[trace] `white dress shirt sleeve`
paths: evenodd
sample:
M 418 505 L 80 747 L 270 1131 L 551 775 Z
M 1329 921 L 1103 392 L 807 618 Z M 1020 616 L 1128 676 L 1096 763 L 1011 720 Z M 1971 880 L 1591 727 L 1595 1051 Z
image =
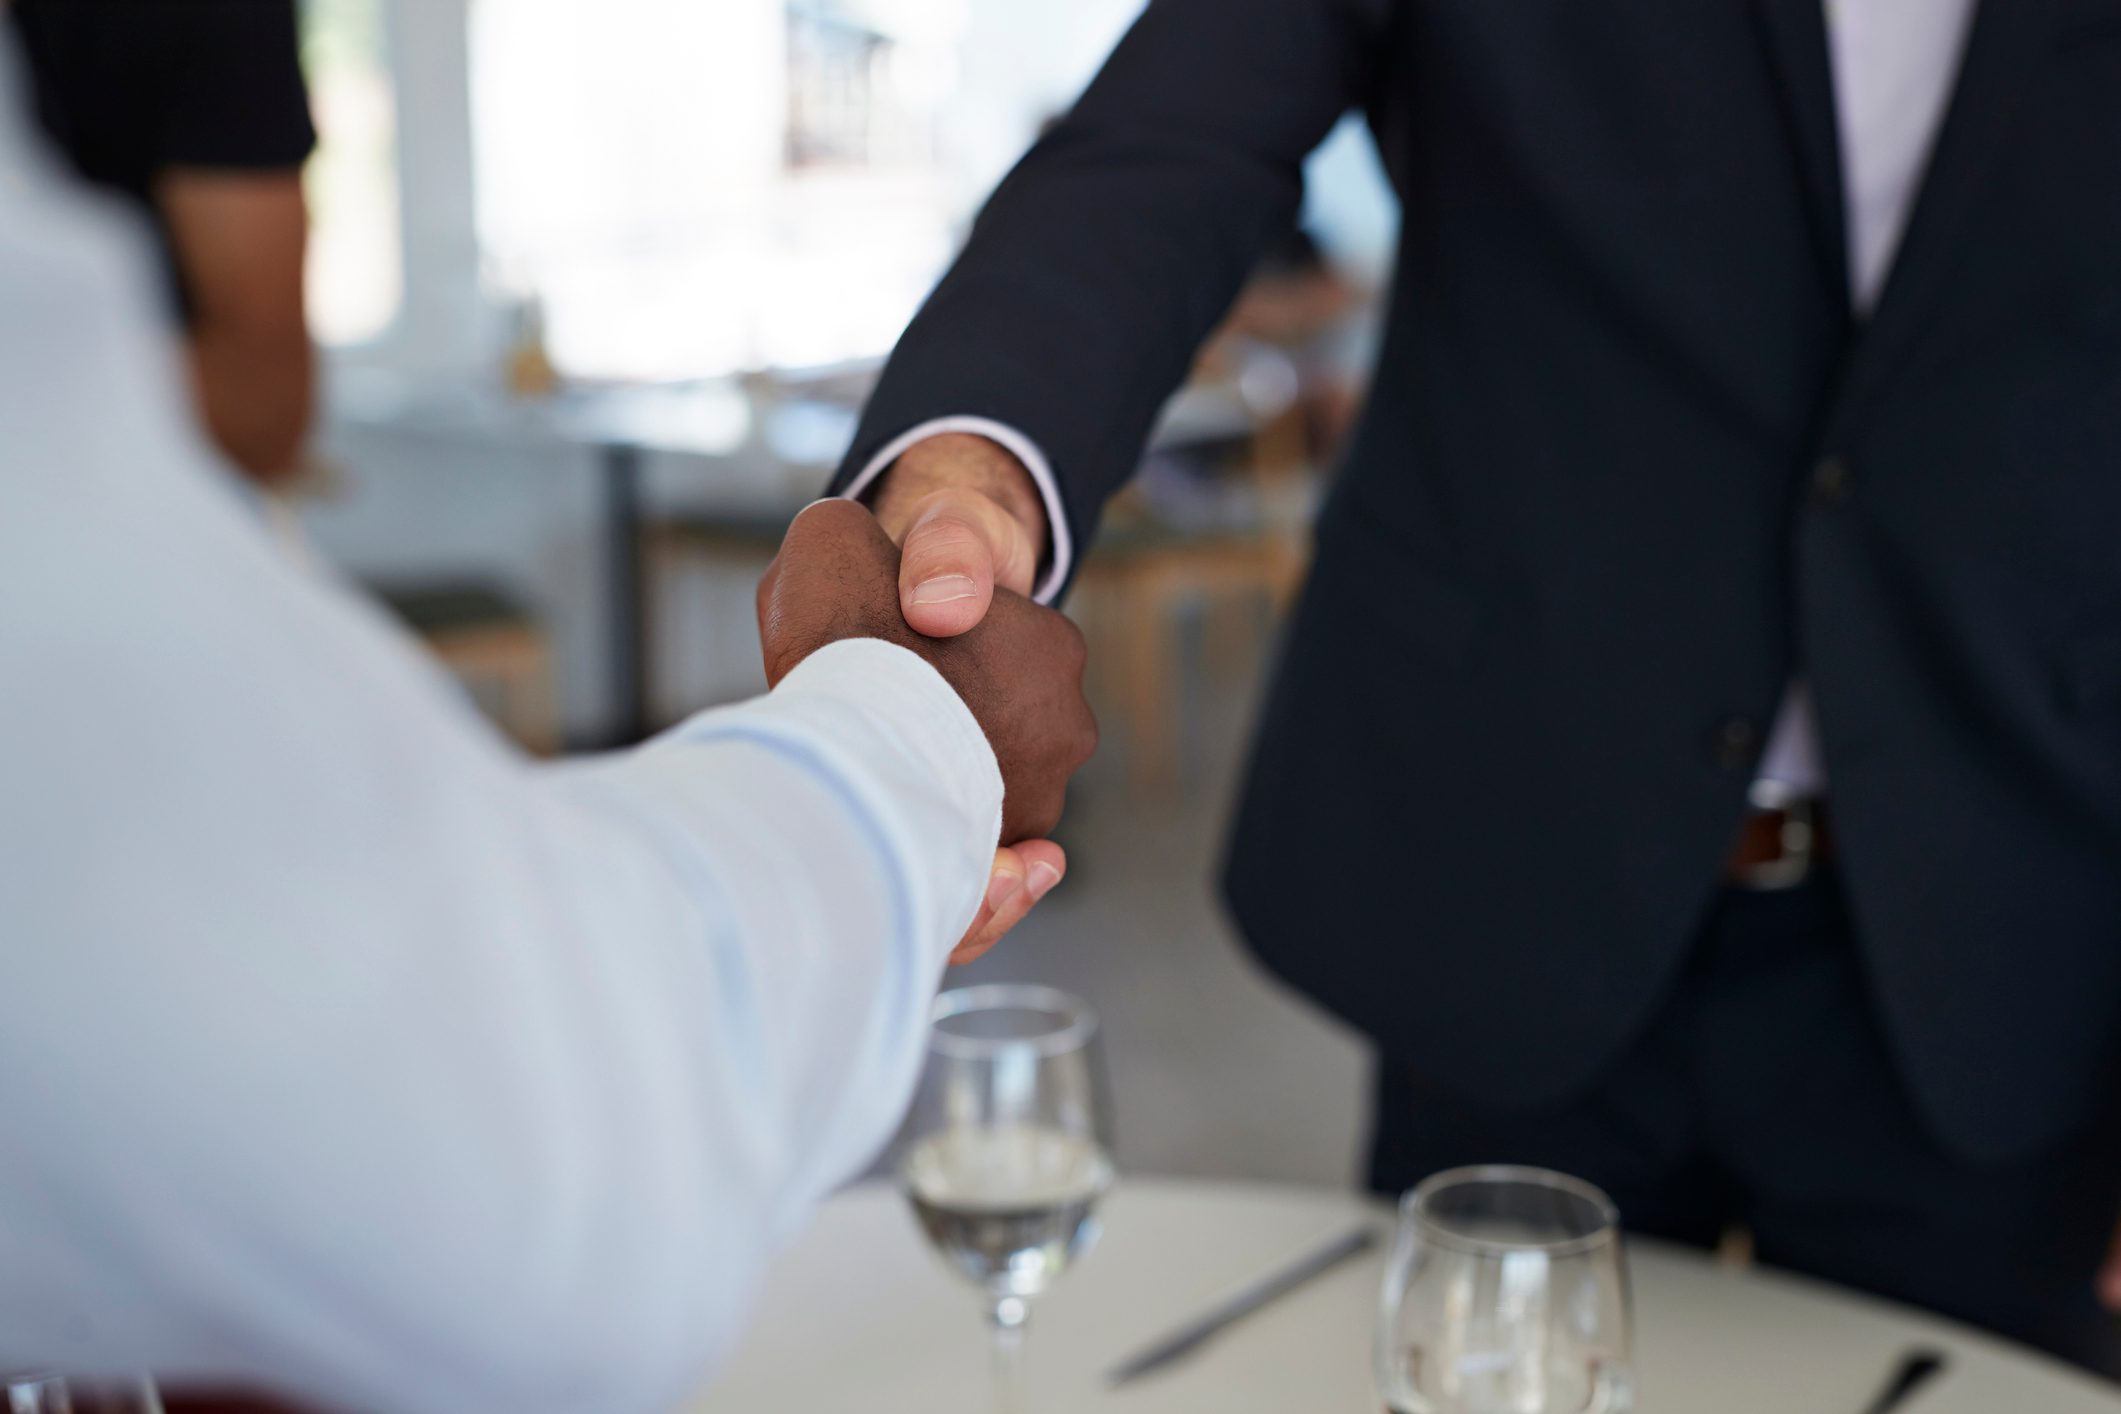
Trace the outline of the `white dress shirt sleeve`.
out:
M 638 751 L 576 765 L 539 768 L 502 747 L 398 631 L 352 595 L 280 560 L 198 442 L 156 310 L 144 240 L 58 182 L 25 146 L 0 72 L 0 997 L 0 1366 L 252 1379 L 326 1404 L 410 1414 L 669 1409 L 698 1385 L 735 1332 L 759 1269 L 812 1203 L 872 1155 L 899 1116 L 924 1049 L 927 998 L 983 891 L 1000 820 L 1001 780 L 977 724 L 934 670 L 898 647 L 857 640 L 821 650 L 762 701 L 703 714 Z
M 1041 604 L 1052 604 L 1072 573 L 1074 554 L 1072 537 L 1059 484 L 1044 453 L 1032 439 L 1018 429 L 986 417 L 955 415 L 923 422 L 890 441 L 871 458 L 840 494 L 847 499 L 860 499 L 888 468 L 920 441 L 950 432 L 983 436 L 1004 448 L 1022 464 L 1038 489 L 1046 515 L 1051 545 L 1050 559 L 1034 589 L 1033 598 Z

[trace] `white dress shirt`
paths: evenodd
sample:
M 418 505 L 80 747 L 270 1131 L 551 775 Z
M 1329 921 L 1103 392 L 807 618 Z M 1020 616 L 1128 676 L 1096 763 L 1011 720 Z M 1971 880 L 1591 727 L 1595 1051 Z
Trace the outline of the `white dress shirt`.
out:
M 1847 259 L 1852 307 L 1866 317 L 1882 292 L 1946 112 L 1977 0 L 1825 0 L 1843 181 Z M 1773 724 L 1757 773 L 1753 794 L 1756 803 L 1771 806 L 1825 794 L 1826 770 L 1814 704 L 1802 679 L 1791 684 Z
M 739 1325 L 754 1278 L 814 1202 L 869 1158 L 897 1120 L 921 1060 L 932 989 L 984 891 L 1000 821 L 1001 778 L 977 723 L 939 675 L 909 652 L 874 640 L 824 648 L 764 700 L 703 714 L 634 753 L 540 768 L 502 746 L 410 642 L 356 596 L 281 561 L 191 426 L 142 231 L 58 178 L 24 135 L 14 75 L 0 71 L 0 1000 L 0 1374 L 40 1369 L 250 1378 L 336 1405 L 406 1414 L 667 1410 L 696 1388 Z
M 1977 0 L 1823 0 L 1833 67 L 1844 184 L 1852 305 L 1866 315 L 1881 292 L 1946 111 Z M 945 432 L 972 432 L 997 441 L 1021 461 L 1040 490 L 1053 540 L 1050 559 L 1035 596 L 1048 603 L 1067 579 L 1073 556 L 1059 485 L 1043 452 L 1019 430 L 983 417 L 958 415 L 917 426 L 896 438 L 871 459 L 843 494 L 859 497 L 904 451 L 922 439 Z M 1812 700 L 1801 679 L 1791 684 L 1774 720 L 1756 777 L 1755 798 L 1765 805 L 1820 795 L 1825 790 L 1825 767 Z

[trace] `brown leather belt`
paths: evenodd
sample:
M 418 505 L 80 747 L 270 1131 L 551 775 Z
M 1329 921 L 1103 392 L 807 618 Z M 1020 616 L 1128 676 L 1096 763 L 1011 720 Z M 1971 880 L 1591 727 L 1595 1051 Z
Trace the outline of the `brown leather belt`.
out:
M 1778 808 L 1754 809 L 1745 818 L 1725 869 L 1726 882 L 1737 887 L 1758 890 L 1785 889 L 1803 883 L 1816 867 L 1833 859 L 1834 835 L 1826 802 L 1822 800 L 1794 801 Z

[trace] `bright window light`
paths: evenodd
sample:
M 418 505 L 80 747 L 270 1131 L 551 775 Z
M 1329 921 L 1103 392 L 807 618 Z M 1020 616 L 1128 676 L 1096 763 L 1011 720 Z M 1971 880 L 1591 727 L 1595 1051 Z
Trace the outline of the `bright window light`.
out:
M 382 0 L 306 0 L 302 7 L 303 58 L 320 145 L 304 176 L 311 217 L 306 299 L 313 334 L 325 345 L 354 345 L 378 338 L 395 322 L 403 297 L 402 245 L 399 226 L 395 111 L 383 30 Z
M 472 92 L 482 276 L 496 300 L 537 302 L 554 364 L 574 377 L 659 379 L 843 362 L 885 353 L 950 256 L 963 200 L 937 161 L 938 114 L 953 90 L 964 15 L 959 0 L 709 0 L 479 0 L 472 13 Z

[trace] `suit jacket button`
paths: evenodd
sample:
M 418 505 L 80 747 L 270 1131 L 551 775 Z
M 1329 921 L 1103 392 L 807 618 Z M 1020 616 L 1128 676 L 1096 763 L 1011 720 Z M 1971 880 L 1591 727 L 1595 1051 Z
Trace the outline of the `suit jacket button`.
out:
M 1742 717 L 1733 717 L 1720 722 L 1713 731 L 1710 746 L 1711 757 L 1719 768 L 1726 771 L 1737 771 L 1750 768 L 1755 760 L 1760 740 L 1759 728 L 1752 720 Z
M 1853 487 L 1853 477 L 1847 461 L 1839 455 L 1827 455 L 1819 460 L 1813 469 L 1811 485 L 1814 501 L 1823 505 L 1838 504 L 1848 499 Z

